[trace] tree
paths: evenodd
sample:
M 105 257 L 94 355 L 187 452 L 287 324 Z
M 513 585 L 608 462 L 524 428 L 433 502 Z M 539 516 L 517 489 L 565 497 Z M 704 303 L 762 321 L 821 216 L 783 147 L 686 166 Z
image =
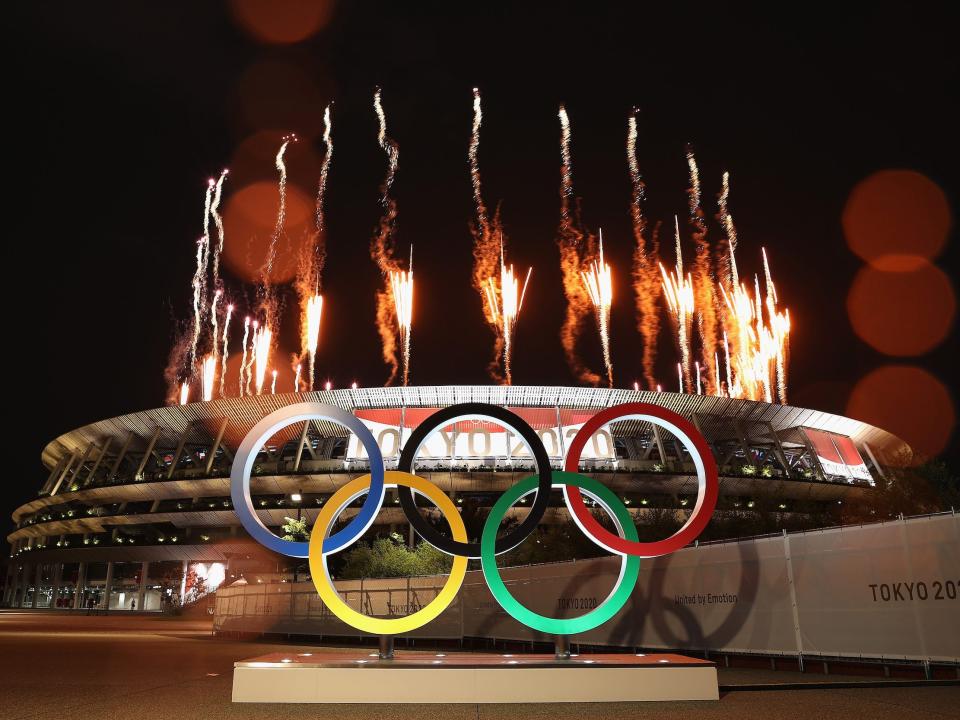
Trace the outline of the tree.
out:
M 308 528 L 306 519 L 295 519 L 288 517 L 284 517 L 285 522 L 281 527 L 284 533 L 282 539 L 286 541 L 305 542 L 309 540 L 310 532 Z
M 445 574 L 449 572 L 453 559 L 423 541 L 413 550 L 407 549 L 400 534 L 393 533 L 388 537 L 377 538 L 371 543 L 361 542 L 344 554 L 344 560 L 338 576 L 343 579 L 411 577 L 416 576 Z

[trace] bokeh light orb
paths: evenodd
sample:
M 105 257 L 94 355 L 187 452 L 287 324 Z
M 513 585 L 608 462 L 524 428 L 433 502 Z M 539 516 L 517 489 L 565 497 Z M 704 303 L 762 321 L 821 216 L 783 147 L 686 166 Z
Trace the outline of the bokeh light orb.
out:
M 856 275 L 847 298 L 847 310 L 853 329 L 860 338 L 878 351 L 894 356 L 914 356 L 926 353 L 941 343 L 950 333 L 956 310 L 955 294 L 950 280 L 944 272 L 923 258 L 913 256 L 909 261 L 903 255 L 881 257 L 875 265 L 864 266 Z
M 915 366 L 887 365 L 872 371 L 860 380 L 854 388 L 847 403 L 846 415 L 882 428 L 902 438 L 917 452 L 925 456 L 934 456 L 945 448 L 951 436 L 956 421 L 954 404 L 949 392 L 942 382 L 925 370 Z
M 260 42 L 268 44 L 291 44 L 300 42 L 312 36 L 327 26 L 333 16 L 336 4 L 335 0 L 284 0 L 280 3 L 273 0 L 230 0 L 230 8 L 234 19 L 247 33 Z
M 259 282 L 275 228 L 279 202 L 278 183 L 264 181 L 250 184 L 234 192 L 228 200 L 224 217 L 226 240 L 224 246 L 223 261 L 229 270 L 243 280 L 253 283 Z M 271 283 L 284 283 L 293 280 L 297 271 L 300 252 L 309 243 L 313 229 L 313 199 L 296 186 L 288 183 L 285 221 L 283 231 L 277 240 L 275 260 L 268 278 Z
M 856 185 L 850 194 L 843 213 L 842 222 L 847 242 L 852 251 L 870 264 L 885 256 L 895 255 L 930 260 L 935 259 L 943 247 L 949 233 L 952 222 L 950 207 L 945 194 L 937 184 L 922 174 L 911 170 L 882 170 L 871 175 Z

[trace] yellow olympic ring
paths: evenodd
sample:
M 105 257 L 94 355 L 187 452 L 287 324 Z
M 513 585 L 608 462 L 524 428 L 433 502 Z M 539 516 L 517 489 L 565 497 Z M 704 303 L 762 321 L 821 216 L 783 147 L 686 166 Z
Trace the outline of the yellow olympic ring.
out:
M 376 635 L 393 635 L 412 631 L 431 621 L 450 605 L 456 596 L 465 577 L 468 560 L 465 556 L 454 556 L 450 574 L 442 589 L 432 601 L 413 614 L 399 618 L 378 618 L 367 616 L 351 608 L 340 596 L 333 585 L 322 548 L 324 537 L 343 509 L 369 489 L 372 477 L 368 474 L 356 478 L 339 489 L 326 503 L 319 514 L 313 528 L 309 543 L 309 564 L 314 584 L 322 600 L 333 614 L 347 624 L 361 631 Z M 406 472 L 386 471 L 384 483 L 386 487 L 405 486 L 429 498 L 446 518 L 455 541 L 466 542 L 468 534 L 455 504 L 439 487 L 424 479 Z

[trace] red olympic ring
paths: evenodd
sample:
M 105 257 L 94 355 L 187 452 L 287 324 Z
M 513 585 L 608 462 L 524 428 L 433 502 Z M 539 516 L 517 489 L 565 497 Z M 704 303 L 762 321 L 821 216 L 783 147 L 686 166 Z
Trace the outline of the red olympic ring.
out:
M 669 538 L 652 542 L 636 542 L 624 539 L 604 528 L 586 507 L 579 487 L 564 485 L 564 494 L 568 508 L 579 526 L 586 534 L 611 552 L 648 558 L 666 555 L 681 549 L 697 538 L 709 522 L 717 503 L 719 492 L 718 470 L 712 453 L 703 435 L 684 417 L 666 408 L 648 403 L 627 403 L 604 409 L 586 422 L 572 440 L 566 457 L 564 470 L 578 473 L 579 460 L 584 446 L 597 430 L 615 419 L 631 417 L 647 421 L 671 431 L 685 446 L 697 466 L 698 494 L 696 505 L 686 523 Z

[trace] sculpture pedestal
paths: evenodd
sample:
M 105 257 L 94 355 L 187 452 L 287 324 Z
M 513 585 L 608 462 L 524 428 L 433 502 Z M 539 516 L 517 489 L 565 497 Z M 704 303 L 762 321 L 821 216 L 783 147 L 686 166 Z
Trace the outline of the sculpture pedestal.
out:
M 353 653 L 276 653 L 235 663 L 232 698 L 234 702 L 343 703 L 537 703 L 708 700 L 719 700 L 716 668 L 712 662 L 670 654 L 615 654 L 575 655 L 564 661 L 552 655 L 512 654 L 422 653 L 398 654 L 393 660 L 380 660 L 376 652 Z

